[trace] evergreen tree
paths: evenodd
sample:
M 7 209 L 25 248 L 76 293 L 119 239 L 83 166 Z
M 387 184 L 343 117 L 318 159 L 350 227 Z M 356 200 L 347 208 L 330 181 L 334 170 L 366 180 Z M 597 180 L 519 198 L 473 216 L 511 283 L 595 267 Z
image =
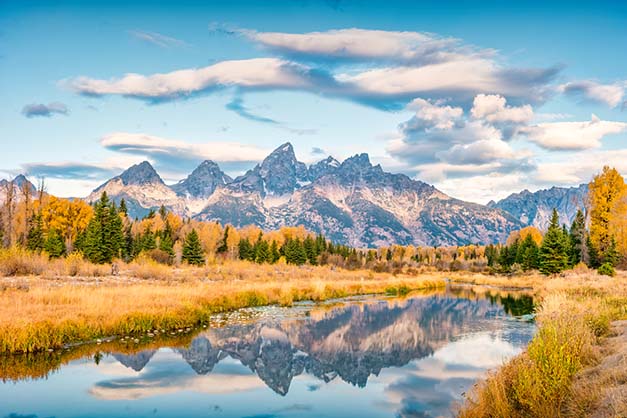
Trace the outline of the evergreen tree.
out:
M 620 260 L 620 255 L 617 249 L 617 242 L 614 236 L 612 236 L 608 247 L 604 253 L 603 256 L 602 264 L 609 264 L 613 267 L 616 267 Z
M 569 232 L 570 242 L 571 244 L 569 258 L 569 265 L 574 266 L 586 259 L 586 241 L 585 218 L 583 211 L 579 209 L 573 221 Z
M 173 261 L 174 257 L 174 253 L 173 244 L 174 246 L 173 237 L 173 232 L 169 222 L 166 221 L 165 227 L 163 231 L 162 230 L 160 236 L 159 249 L 168 254 L 169 258 L 169 264 Z
M 260 264 L 264 263 L 269 262 L 271 257 L 269 244 L 264 239 L 259 239 L 257 242 L 255 252 L 255 261 Z
M 200 241 L 197 233 L 194 228 L 192 231 L 186 235 L 184 242 L 182 254 L 182 260 L 187 262 L 193 265 L 201 265 L 205 263 L 204 255 Z
M 123 225 L 114 203 L 111 202 L 104 191 L 100 198 L 94 205 L 94 214 L 87 227 L 81 247 L 86 257 L 91 261 L 95 263 L 110 263 L 114 257 L 120 256 L 120 251 L 124 243 Z
M 220 245 L 217 249 L 217 253 L 226 253 L 228 250 L 228 243 L 227 245 L 229 233 L 230 227 L 231 226 L 227 225 L 224 232 L 223 238 Z
M 533 238 L 531 234 L 530 234 L 525 237 L 523 242 L 519 248 L 519 252 L 518 261 L 522 267 L 524 271 L 526 271 L 538 268 L 538 264 L 539 248 L 537 244 Z
M 280 254 L 277 242 L 273 240 L 271 245 L 270 248 L 270 263 L 274 264 L 275 263 L 280 259 Z
M 124 260 L 129 261 L 136 255 L 135 250 L 135 240 L 133 236 L 132 231 L 131 224 L 125 228 L 124 235 L 125 239 L 124 241 L 124 245 L 122 249 L 122 256 Z
M 150 228 L 148 228 L 141 237 L 140 242 L 140 252 L 143 251 L 149 251 L 157 248 L 156 239 L 155 235 Z
M 540 271 L 545 275 L 560 273 L 568 267 L 568 248 L 567 237 L 565 237 L 562 229 L 559 225 L 559 216 L 555 208 L 553 212 L 550 224 L 539 251 L 539 263 Z
M 125 217 L 128 213 L 128 211 L 125 199 L 123 197 L 120 201 L 119 207 L 119 211 L 120 213 L 125 215 Z
M 40 214 L 36 214 L 31 217 L 29 224 L 29 229 L 27 235 L 27 248 L 32 251 L 41 251 L 44 247 L 44 236 L 43 232 L 42 219 Z
M 249 240 L 247 239 L 241 238 L 239 244 L 239 258 L 242 260 L 250 260 L 254 258 L 254 252 Z
M 165 207 L 164 205 L 161 205 L 159 209 L 159 214 L 162 220 L 165 221 L 168 213 L 168 211 Z
M 58 258 L 64 255 L 66 251 L 64 242 L 60 234 L 54 229 L 50 229 L 47 234 L 46 239 L 44 243 L 44 249 L 48 254 L 52 258 Z
M 316 250 L 316 243 L 312 238 L 308 236 L 303 242 L 303 244 L 307 258 L 308 262 L 313 265 L 317 265 L 317 261 L 318 253 Z

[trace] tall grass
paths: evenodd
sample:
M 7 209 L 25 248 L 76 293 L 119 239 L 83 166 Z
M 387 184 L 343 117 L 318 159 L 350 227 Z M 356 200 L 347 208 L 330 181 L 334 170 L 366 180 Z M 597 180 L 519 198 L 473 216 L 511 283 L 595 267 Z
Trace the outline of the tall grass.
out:
M 589 385 L 584 389 L 577 390 L 573 384 L 575 377 L 586 368 L 597 364 L 600 358 L 598 343 L 609 333 L 611 320 L 627 317 L 627 285 L 624 279 L 589 278 L 579 273 L 565 277 L 549 279 L 535 289 L 542 300 L 538 313 L 538 331 L 525 352 L 516 357 L 499 369 L 490 373 L 484 381 L 478 383 L 469 394 L 458 416 L 463 418 L 472 417 L 555 417 L 586 416 L 594 404 L 599 388 Z M 627 365 L 623 364 L 623 370 L 627 373 Z
M 122 266 L 119 277 L 77 277 L 71 280 L 41 277 L 21 277 L 18 285 L 6 286 L 0 293 L 0 353 L 31 352 L 60 347 L 72 342 L 83 341 L 114 335 L 145 332 L 155 329 L 176 329 L 207 323 L 211 314 L 245 307 L 271 304 L 290 305 L 295 301 L 308 300 L 317 301 L 352 295 L 382 293 L 394 288 L 399 295 L 409 290 L 442 287 L 446 284 L 443 279 L 436 277 L 395 277 L 389 274 L 374 274 L 362 271 L 348 271 L 323 267 L 270 266 L 241 262 L 198 268 L 190 267 L 177 269 L 144 261 Z

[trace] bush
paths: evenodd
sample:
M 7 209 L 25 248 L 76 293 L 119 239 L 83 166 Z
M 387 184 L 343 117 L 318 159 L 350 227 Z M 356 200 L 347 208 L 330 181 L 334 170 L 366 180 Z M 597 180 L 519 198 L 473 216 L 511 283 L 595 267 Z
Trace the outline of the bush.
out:
M 29 251 L 25 249 L 17 247 L 13 247 L 6 249 L 0 249 L 0 274 L 7 276 L 29 275 L 31 274 L 38 275 L 43 273 L 48 268 L 48 256 L 44 254 Z
M 614 268 L 612 264 L 608 263 L 604 263 L 597 270 L 599 274 L 609 276 L 615 276 L 616 273 Z

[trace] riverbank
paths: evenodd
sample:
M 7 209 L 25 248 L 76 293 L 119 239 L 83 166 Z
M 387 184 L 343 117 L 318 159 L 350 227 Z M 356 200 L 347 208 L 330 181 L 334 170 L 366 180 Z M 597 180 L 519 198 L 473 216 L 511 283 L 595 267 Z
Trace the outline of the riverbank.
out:
M 0 353 L 32 352 L 59 349 L 68 344 L 112 336 L 140 334 L 152 331 L 163 332 L 207 324 L 211 315 L 240 308 L 273 304 L 290 305 L 296 301 L 309 300 L 318 301 L 355 295 L 385 293 L 399 296 L 413 290 L 445 287 L 444 275 L 406 276 L 360 270 L 352 271 L 319 266 L 263 265 L 245 262 L 232 263 L 203 267 L 170 268 L 167 272 L 161 267 L 147 266 L 121 270 L 117 276 L 21 276 L 0 278 Z M 160 269 L 151 273 L 152 268 Z
M 578 417 L 583 416 L 606 417 L 627 416 L 627 405 L 625 399 L 627 376 L 627 360 L 625 344 L 627 327 L 619 320 L 627 318 L 627 276 L 624 272 L 614 278 L 597 275 L 593 272 L 572 272 L 557 278 L 525 277 L 510 278 L 485 276 L 476 278 L 473 284 L 519 287 L 533 287 L 534 293 L 539 302 L 537 312 L 538 331 L 527 350 L 487 376 L 485 380 L 478 382 L 469 394 L 459 413 L 460 418 L 477 417 Z

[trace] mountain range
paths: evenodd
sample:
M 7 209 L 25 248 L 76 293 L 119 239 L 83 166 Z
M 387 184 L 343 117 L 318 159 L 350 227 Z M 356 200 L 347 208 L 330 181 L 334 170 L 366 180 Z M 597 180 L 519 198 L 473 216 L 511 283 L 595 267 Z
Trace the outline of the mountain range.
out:
M 130 216 L 140 218 L 163 205 L 178 215 L 206 221 L 213 220 L 238 227 L 253 224 L 268 230 L 283 226 L 302 225 L 312 231 L 322 233 L 333 241 L 357 247 L 373 247 L 393 244 L 410 245 L 456 245 L 504 242 L 511 231 L 530 225 L 545 231 L 553 208 L 557 208 L 562 223 L 571 224 L 577 210 L 584 207 L 587 190 L 587 184 L 569 188 L 555 187 L 535 192 L 526 190 L 513 194 L 502 200 L 482 205 L 453 198 L 430 185 L 404 175 L 385 172 L 380 165 L 372 165 L 367 154 L 355 155 L 341 162 L 330 156 L 309 166 L 297 160 L 292 145 L 286 142 L 268 155 L 261 163 L 234 179 L 229 176 L 213 161 L 204 161 L 184 179 L 173 185 L 167 185 L 148 161 L 134 165 L 96 188 L 85 200 L 92 203 L 105 191 L 116 203 L 125 198 Z M 21 185 L 28 180 L 21 174 L 12 181 L 18 200 Z M 4 194 L 8 181 L 0 180 L 0 199 Z
M 226 175 L 214 161 L 204 161 L 185 179 L 171 186 L 166 185 L 150 163 L 144 162 L 133 166 L 95 189 L 85 200 L 94 202 L 104 191 L 117 202 L 125 198 L 131 216 L 140 217 L 162 205 L 180 215 L 206 221 L 217 221 L 239 227 L 253 223 L 267 230 L 289 225 L 302 225 L 312 231 L 322 233 L 333 241 L 357 247 L 369 247 L 393 244 L 436 245 L 450 245 L 504 241 L 511 231 L 523 226 L 520 220 L 503 210 L 452 198 L 429 184 L 411 179 L 405 175 L 385 172 L 380 165 L 372 165 L 367 154 L 358 154 L 341 162 L 329 157 L 309 166 L 297 160 L 292 145 L 285 143 L 272 152 L 260 163 L 242 175 L 233 179 Z

